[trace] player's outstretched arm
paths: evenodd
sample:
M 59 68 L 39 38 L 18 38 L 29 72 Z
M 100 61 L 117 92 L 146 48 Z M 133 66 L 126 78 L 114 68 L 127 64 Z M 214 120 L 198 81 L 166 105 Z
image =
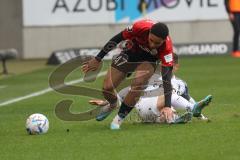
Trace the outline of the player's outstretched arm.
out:
M 119 33 L 113 37 L 106 43 L 102 49 L 95 58 L 100 61 L 102 60 L 107 53 L 114 49 L 115 49 L 118 44 L 119 43 L 124 40 L 123 33 L 121 32 Z
M 124 40 L 123 35 L 122 37 L 122 32 L 119 33 L 110 39 L 104 46 L 98 54 L 97 56 L 88 61 L 83 64 L 82 69 L 83 72 L 86 73 L 89 71 L 94 71 L 98 69 L 101 64 L 101 62 L 105 55 L 110 51 L 116 48 L 117 44 L 123 40 Z

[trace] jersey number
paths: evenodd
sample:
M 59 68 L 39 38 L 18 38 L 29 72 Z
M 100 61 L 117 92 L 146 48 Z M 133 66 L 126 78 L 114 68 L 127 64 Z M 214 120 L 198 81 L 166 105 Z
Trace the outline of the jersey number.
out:
M 114 63 L 116 66 L 120 66 L 128 62 L 128 56 L 125 54 L 121 54 L 119 55 L 114 59 Z

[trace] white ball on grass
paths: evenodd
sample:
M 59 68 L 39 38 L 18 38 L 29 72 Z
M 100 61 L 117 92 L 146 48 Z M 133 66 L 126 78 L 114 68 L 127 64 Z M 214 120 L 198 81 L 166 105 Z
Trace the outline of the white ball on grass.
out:
M 47 133 L 47 132 L 49 128 L 49 122 L 46 116 L 42 114 L 38 113 L 36 113 L 31 115 L 27 118 L 26 123 L 26 129 L 28 133 L 28 134 L 33 135 L 42 134 Z

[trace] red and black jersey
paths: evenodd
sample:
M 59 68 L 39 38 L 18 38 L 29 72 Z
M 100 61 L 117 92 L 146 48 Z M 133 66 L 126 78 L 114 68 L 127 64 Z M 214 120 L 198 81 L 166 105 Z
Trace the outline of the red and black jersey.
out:
M 129 47 L 125 46 L 132 52 L 131 56 L 136 55 L 135 59 L 140 58 L 144 58 L 141 60 L 154 58 L 154 61 L 158 59 L 160 59 L 162 63 L 163 68 L 162 66 L 163 83 L 165 99 L 165 106 L 170 108 L 171 104 L 171 80 L 173 61 L 173 47 L 171 39 L 169 36 L 166 39 L 166 40 L 159 48 L 151 50 L 148 43 L 148 39 L 151 27 L 155 24 L 152 20 L 142 20 L 135 22 L 132 26 L 127 28 L 113 37 L 105 44 L 103 48 L 98 54 L 95 58 L 99 61 L 110 51 L 116 47 L 121 41 L 125 40 L 129 40 L 131 41 L 133 45 Z
M 141 20 L 136 22 L 131 26 L 130 26 L 123 31 L 122 30 L 122 35 L 123 39 L 125 39 L 133 41 L 137 47 L 137 49 L 135 45 L 136 53 L 138 49 L 140 49 L 150 53 L 148 54 L 156 55 L 156 57 L 162 61 L 162 65 L 165 66 L 172 66 L 173 64 L 173 47 L 171 38 L 169 36 L 167 37 L 165 42 L 158 48 L 154 50 L 149 49 L 148 38 L 151 27 L 156 23 L 154 21 L 150 20 Z

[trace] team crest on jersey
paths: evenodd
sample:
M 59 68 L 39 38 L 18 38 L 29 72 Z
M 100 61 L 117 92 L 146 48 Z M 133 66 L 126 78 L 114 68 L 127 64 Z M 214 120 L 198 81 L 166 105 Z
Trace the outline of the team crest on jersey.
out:
M 131 25 L 132 26 L 128 26 L 127 29 L 128 32 L 132 32 L 133 30 L 133 26 Z

